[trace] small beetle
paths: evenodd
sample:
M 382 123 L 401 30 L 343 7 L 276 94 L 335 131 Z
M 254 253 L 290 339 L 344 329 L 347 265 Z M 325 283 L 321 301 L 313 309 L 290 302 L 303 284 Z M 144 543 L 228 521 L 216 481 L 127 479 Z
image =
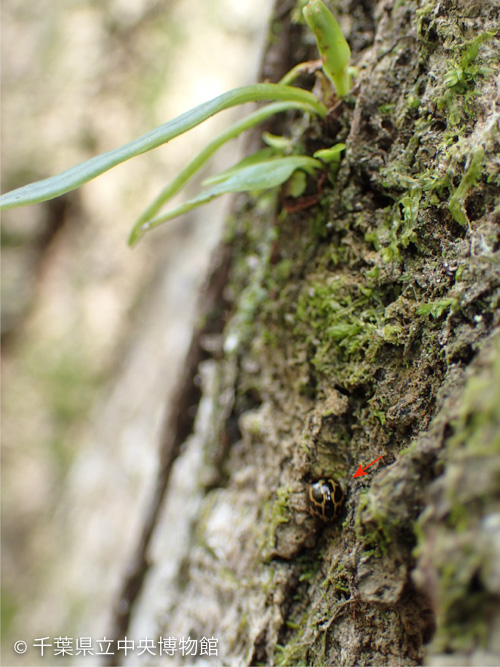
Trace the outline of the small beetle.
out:
M 308 486 L 307 493 L 307 504 L 309 513 L 313 516 L 319 517 L 324 521 L 333 521 L 339 512 L 343 501 L 343 492 L 339 483 L 332 479 L 321 479 Z

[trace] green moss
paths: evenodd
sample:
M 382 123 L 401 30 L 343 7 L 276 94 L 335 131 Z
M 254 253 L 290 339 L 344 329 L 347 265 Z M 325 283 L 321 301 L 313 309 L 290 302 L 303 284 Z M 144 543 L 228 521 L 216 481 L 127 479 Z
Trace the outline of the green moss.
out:
M 401 155 L 388 161 L 388 165 L 381 169 L 377 177 L 378 182 L 396 200 L 398 192 L 410 190 L 410 198 L 407 194 L 393 206 L 387 207 L 383 223 L 367 233 L 366 237 L 382 254 L 383 259 L 387 262 L 400 260 L 401 250 L 411 243 L 418 243 L 416 220 L 426 214 L 435 217 L 432 210 L 444 201 L 453 219 L 464 227 L 470 225 L 464 203 L 468 194 L 481 176 L 485 157 L 484 146 L 471 149 L 470 142 L 462 138 L 465 128 L 460 126 L 460 135 L 457 136 L 459 120 L 473 121 L 477 109 L 476 98 L 479 88 L 476 84 L 482 78 L 489 76 L 495 70 L 483 62 L 488 54 L 481 58 L 481 45 L 496 35 L 492 32 L 485 32 L 468 42 L 456 36 L 449 36 L 450 44 L 460 40 L 460 44 L 447 47 L 456 54 L 448 62 L 448 67 L 441 82 L 437 81 L 437 107 L 445 110 L 449 129 L 440 136 L 431 129 L 436 118 L 432 115 L 420 118 L 414 124 L 412 138 Z M 433 140 L 433 146 L 440 163 L 451 165 L 447 170 L 423 169 L 419 174 L 414 167 L 419 164 L 418 152 L 428 144 L 431 136 Z M 453 179 L 462 173 L 464 160 L 466 172 L 457 188 L 453 183 Z M 412 95 L 408 102 L 410 107 L 416 109 L 419 105 L 416 96 Z M 420 11 L 420 21 L 427 12 Z
M 407 104 L 409 109 L 414 110 L 418 110 L 418 109 L 420 105 L 420 98 L 416 95 L 412 93 L 410 93 L 407 97 Z
M 275 655 L 274 664 L 277 667 L 285 667 L 291 665 L 298 667 L 308 667 L 310 663 L 303 657 L 307 652 L 307 647 L 299 641 L 295 641 L 288 643 L 284 646 L 276 645 L 275 650 Z
M 396 105 L 393 103 L 386 103 L 388 104 L 383 104 L 378 107 L 378 112 L 383 115 L 392 115 L 394 111 Z
M 386 413 L 380 410 L 374 410 L 373 412 L 374 416 L 378 419 L 381 425 L 384 426 L 386 419 Z
M 386 556 L 389 551 L 389 547 L 392 541 L 388 515 L 383 506 L 377 504 L 377 498 L 372 494 L 368 492 L 362 496 L 356 509 L 355 522 L 355 531 L 358 541 L 363 544 L 365 551 L 371 548 L 373 553 L 377 557 Z
M 328 586 L 332 586 L 334 590 L 344 594 L 349 595 L 351 590 L 350 583 L 350 574 L 345 569 L 344 565 L 341 561 L 340 563 L 332 563 L 328 574 L 323 584 L 324 587 Z
M 421 196 L 421 191 L 417 188 L 412 190 L 410 196 L 404 196 L 400 200 L 391 210 L 392 214 L 387 220 L 387 224 L 379 232 L 379 244 L 384 246 L 382 250 L 382 256 L 385 262 L 401 261 L 401 250 L 407 248 L 410 243 L 416 243 L 418 238 L 415 230 L 419 208 L 419 204 Z M 385 231 L 384 239 L 381 238 Z
M 455 221 L 464 226 L 470 225 L 464 205 L 465 200 L 470 190 L 482 174 L 482 167 L 484 160 L 484 148 L 480 146 L 471 154 L 468 168 L 460 184 L 455 191 L 449 201 L 448 207 L 451 214 Z
M 440 514 L 445 520 L 437 520 L 432 506 L 422 514 L 416 525 L 418 544 L 414 554 L 422 558 L 421 568 L 433 568 L 432 578 L 437 581 L 437 632 L 431 648 L 435 651 L 471 651 L 488 642 L 489 625 L 484 621 L 488 616 L 488 605 L 497 605 L 493 595 L 484 582 L 496 556 L 487 545 L 483 526 L 486 508 L 498 507 L 498 480 L 500 476 L 500 356 L 500 337 L 489 349 L 478 372 L 470 377 L 465 387 L 457 419 L 453 422 L 453 433 L 447 438 L 445 455 L 448 460 L 440 485 L 443 491 L 439 501 Z
M 357 363 L 357 370 L 367 377 L 371 372 L 369 366 L 374 359 L 380 347 L 386 344 L 399 344 L 403 330 L 399 324 L 386 317 L 384 305 L 376 289 L 357 284 L 342 276 L 334 276 L 327 282 L 314 282 L 304 287 L 298 299 L 295 314 L 296 325 L 294 333 L 298 336 L 303 337 L 314 346 L 315 350 L 310 362 L 321 372 L 326 372 L 334 364 L 338 369 L 349 364 L 349 373 L 354 373 L 353 364 Z M 359 361 L 367 362 L 364 368 L 359 367 Z
M 463 94 L 473 85 L 478 76 L 486 76 L 494 72 L 488 67 L 486 67 L 481 63 L 476 62 L 480 45 L 486 41 L 496 36 L 496 32 L 483 32 L 472 40 L 459 47 L 461 54 L 458 60 L 448 62 L 449 68 L 445 74 L 443 80 L 445 86 L 449 89 L 453 89 L 458 94 Z
M 496 354 L 493 359 L 491 366 L 482 373 L 469 379 L 466 389 L 460 416 L 455 425 L 455 435 L 449 439 L 449 446 L 453 448 L 466 447 L 476 454 L 493 455 L 500 453 L 500 396 L 500 338 L 496 343 Z
M 318 551 L 306 551 L 294 559 L 300 570 L 299 581 L 304 582 L 311 581 L 317 574 L 320 569 L 322 562 L 323 553 L 318 553 Z
M 430 316 L 434 319 L 437 319 L 441 317 L 446 310 L 455 308 L 458 302 L 456 298 L 449 297 L 443 299 L 422 304 L 417 308 L 416 313 L 423 316 Z
M 284 667 L 290 665 L 302 665 L 306 666 L 309 664 L 307 660 L 308 643 L 305 639 L 305 634 L 308 629 L 309 615 L 308 611 L 303 612 L 294 620 L 287 620 L 286 625 L 292 631 L 283 645 L 278 644 L 275 648 L 274 665 L 281 665 Z
M 495 36 L 494 32 L 485 32 L 465 44 L 460 45 L 457 49 L 460 53 L 459 57 L 448 61 L 448 68 L 443 77 L 444 91 L 441 97 L 437 101 L 437 109 L 446 109 L 448 121 L 452 126 L 456 126 L 463 116 L 474 117 L 476 108 L 473 102 L 475 95 L 475 85 L 479 77 L 489 76 L 494 70 L 480 62 L 476 62 L 480 45 L 487 40 Z
M 454 503 L 450 513 L 447 517 L 446 520 L 447 525 L 453 528 L 458 532 L 463 532 L 469 527 L 470 517 L 470 513 L 467 507 L 463 504 L 458 501 L 454 502 Z
M 437 618 L 437 633 L 433 641 L 433 651 L 447 651 L 452 640 L 453 651 L 471 651 L 480 646 L 486 644 L 487 632 L 483 616 L 488 601 L 484 591 L 474 591 L 470 584 L 474 571 L 481 566 L 473 552 L 449 554 L 447 560 L 442 567 L 438 584 L 441 605 Z M 463 556 L 466 556 L 466 565 L 464 566 Z
M 273 498 L 264 505 L 264 521 L 266 528 L 264 536 L 264 542 L 262 550 L 265 560 L 269 560 L 272 556 L 273 551 L 276 545 L 276 532 L 279 526 L 284 523 L 288 523 L 291 519 L 291 515 L 289 507 L 289 501 L 292 490 L 289 487 L 281 486 L 277 489 L 276 498 Z
M 394 200 L 388 207 L 384 196 L 375 208 L 358 207 L 349 192 L 339 193 L 328 189 L 319 206 L 304 213 L 281 214 L 274 260 L 267 263 L 263 282 L 268 294 L 258 319 L 257 344 L 274 342 L 275 348 L 261 351 L 263 362 L 286 363 L 292 391 L 320 400 L 326 385 L 349 395 L 349 413 L 342 417 L 331 440 L 327 425 L 321 433 L 323 441 L 313 446 L 298 437 L 298 446 L 303 448 L 313 469 L 329 470 L 335 456 L 342 462 L 377 443 L 397 455 L 409 479 L 394 474 L 376 480 L 367 493 L 359 495 L 358 485 L 352 499 L 359 503 L 343 523 L 350 530 L 354 513 L 355 536 L 363 556 L 372 554 L 372 561 L 381 569 L 397 555 L 411 554 L 415 537 L 414 519 L 420 510 L 427 472 L 413 460 L 419 450 L 415 444 L 399 452 L 433 412 L 433 404 L 422 410 L 422 421 L 412 423 L 413 402 L 403 416 L 388 410 L 402 395 L 417 397 L 420 384 L 424 396 L 436 396 L 445 362 L 428 381 L 419 375 L 424 366 L 432 370 L 444 347 L 439 339 L 448 313 L 456 309 L 460 301 L 448 295 L 454 276 L 443 272 L 443 263 L 457 266 L 457 281 L 463 278 L 453 256 L 464 234 L 447 214 L 466 215 L 466 200 L 481 174 L 481 155 L 475 153 L 468 133 L 443 129 L 442 117 L 429 105 L 421 83 L 406 100 L 404 131 L 409 140 L 401 155 L 399 146 L 388 149 L 387 167 L 374 172 L 377 183 Z M 321 664 L 332 651 L 332 633 L 325 629 L 329 622 L 309 612 L 309 630 L 306 643 L 298 614 L 288 619 L 275 656 L 275 664 Z M 334 569 L 322 581 L 309 560 L 298 577 L 300 582 L 322 597 L 317 608 L 335 614 L 336 598 L 345 598 L 351 590 L 348 575 Z M 267 519 L 269 524 L 268 547 L 272 549 L 279 525 L 291 519 L 286 488 L 269 503 Z M 444 522 L 460 535 L 469 529 L 467 501 L 460 497 Z M 404 366 L 416 392 L 407 392 L 401 384 L 387 388 L 393 377 L 400 377 L 398 363 Z M 461 97 L 459 110 L 473 84 L 460 94 L 458 84 L 453 98 Z M 379 113 L 394 114 L 392 105 L 381 105 Z M 300 595 L 289 608 L 300 608 Z M 464 420 L 468 427 L 474 418 L 472 412 Z M 417 109 L 422 115 L 413 124 Z M 419 416 L 418 399 L 414 412 Z M 420 89 L 423 103 L 416 97 Z M 369 485 L 367 477 L 359 485 Z M 430 281 L 432 289 L 422 287 Z M 436 321 L 424 322 L 426 316 Z

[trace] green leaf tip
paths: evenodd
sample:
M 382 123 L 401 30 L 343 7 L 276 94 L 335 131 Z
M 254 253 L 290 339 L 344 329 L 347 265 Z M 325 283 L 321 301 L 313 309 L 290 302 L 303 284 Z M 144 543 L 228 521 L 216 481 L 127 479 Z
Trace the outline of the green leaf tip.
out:
M 349 68 L 351 51 L 338 23 L 327 7 L 319 0 L 310 0 L 303 10 L 303 14 L 306 22 L 314 34 L 320 54 L 325 75 L 332 81 L 339 97 L 345 97 L 349 92 L 351 86 Z
M 313 157 L 319 159 L 328 164 L 340 162 L 342 153 L 346 148 L 346 143 L 336 143 L 333 147 L 326 149 L 321 149 L 317 151 L 313 154 Z

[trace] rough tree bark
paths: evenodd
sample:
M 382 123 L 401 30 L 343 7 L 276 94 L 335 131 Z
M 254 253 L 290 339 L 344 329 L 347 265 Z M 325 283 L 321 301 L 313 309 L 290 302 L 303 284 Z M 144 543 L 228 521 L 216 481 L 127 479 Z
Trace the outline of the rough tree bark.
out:
M 179 413 L 166 427 L 164 463 L 169 468 L 179 443 L 174 424 L 192 420 L 195 385 L 202 388 L 194 430 L 176 464 L 179 474 L 147 530 L 126 584 L 115 620 L 120 630 L 156 632 L 166 637 L 218 637 L 219 661 L 225 664 L 339 665 L 496 664 L 500 661 L 500 455 L 499 218 L 498 3 L 494 0 L 340 0 L 329 2 L 349 39 L 359 74 L 352 96 L 333 106 L 325 123 L 291 116 L 271 128 L 292 137 L 310 152 L 342 140 L 348 146 L 335 184 L 311 181 L 307 195 L 321 195 L 313 207 L 287 206 L 282 197 L 240 201 L 221 251 L 223 272 L 212 275 L 203 326 L 197 331 Z M 276 5 L 263 76 L 275 81 L 295 63 L 315 56 L 310 34 L 294 20 L 296 3 L 284 0 Z M 329 524 L 307 514 L 306 489 L 313 480 L 332 477 L 339 481 L 346 497 L 339 516 Z M 352 478 L 357 468 L 382 456 L 364 477 Z

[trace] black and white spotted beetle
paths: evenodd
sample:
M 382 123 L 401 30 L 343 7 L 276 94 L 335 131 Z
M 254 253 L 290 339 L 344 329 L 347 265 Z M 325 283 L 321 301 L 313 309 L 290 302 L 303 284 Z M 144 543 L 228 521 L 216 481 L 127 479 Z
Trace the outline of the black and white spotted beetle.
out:
M 309 513 L 313 516 L 319 517 L 324 521 L 333 521 L 338 514 L 342 505 L 344 495 L 341 487 L 339 483 L 332 479 L 321 479 L 308 486 L 307 493 L 307 505 Z

